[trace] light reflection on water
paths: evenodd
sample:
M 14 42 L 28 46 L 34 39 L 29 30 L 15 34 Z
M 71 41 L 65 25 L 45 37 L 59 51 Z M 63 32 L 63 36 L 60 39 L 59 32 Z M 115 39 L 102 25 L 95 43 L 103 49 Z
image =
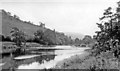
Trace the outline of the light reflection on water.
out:
M 5 65 L 2 67 L 11 67 L 17 69 L 15 68 L 20 69 L 46 69 L 44 68 L 48 69 L 54 67 L 58 62 L 70 57 L 77 54 L 81 54 L 83 53 L 85 49 L 90 49 L 86 47 L 84 48 L 85 47 L 80 48 L 69 46 L 55 46 L 57 47 L 53 47 L 51 48 L 63 49 L 61 50 L 48 50 L 50 51 L 46 50 L 38 50 L 32 51 L 29 53 L 25 55 L 20 55 L 14 58 L 9 61 L 7 61 Z
M 19 66 L 18 65 L 18 69 L 44 69 L 44 68 L 48 69 L 54 67 L 58 62 L 62 60 L 70 57 L 77 54 L 82 54 L 83 53 L 85 49 L 88 49 L 86 48 L 80 48 L 68 49 L 70 48 L 72 47 L 70 47 L 68 48 L 64 50 L 58 50 L 52 51 L 55 53 L 51 55 L 57 55 L 52 58 L 54 59 L 51 59 L 47 58 L 50 60 L 47 61 L 46 59 L 42 59 L 42 63 L 41 63 L 37 61 L 35 61 L 30 64 L 23 64 Z M 63 48 L 62 46 L 61 48 Z M 60 48 L 60 47 L 59 46 L 59 48 Z M 39 59 L 38 58 L 38 60 L 39 60 Z

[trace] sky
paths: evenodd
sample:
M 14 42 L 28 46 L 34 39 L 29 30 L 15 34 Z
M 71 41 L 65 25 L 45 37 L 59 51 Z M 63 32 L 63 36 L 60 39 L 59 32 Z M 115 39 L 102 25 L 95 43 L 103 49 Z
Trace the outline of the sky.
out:
M 0 0 L 0 9 L 4 9 L 5 11 L 10 12 L 19 16 L 20 18 L 21 19 L 25 21 L 30 21 L 38 25 L 40 21 L 41 22 L 45 23 L 46 27 L 50 28 L 51 29 L 55 29 L 56 31 L 63 32 L 69 32 L 80 33 L 85 35 L 89 35 L 93 36 L 95 33 L 95 31 L 99 30 L 96 24 L 98 21 L 99 23 L 99 18 L 103 16 L 103 11 L 109 7 L 114 7 L 119 0 Z

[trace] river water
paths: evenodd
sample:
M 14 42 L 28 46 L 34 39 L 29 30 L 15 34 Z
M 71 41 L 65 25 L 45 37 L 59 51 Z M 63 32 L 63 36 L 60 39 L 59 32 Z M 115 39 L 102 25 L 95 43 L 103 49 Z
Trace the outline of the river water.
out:
M 57 47 L 53 47 L 51 48 L 56 48 L 59 50 L 48 50 L 50 51 L 46 50 L 36 50 L 32 51 L 28 54 L 27 54 L 16 56 L 12 58 L 9 59 L 11 60 L 4 62 L 3 69 L 5 66 L 5 68 L 9 67 L 9 68 L 13 67 L 17 69 L 46 69 L 53 68 L 58 62 L 70 57 L 74 55 L 82 54 L 86 51 L 83 50 L 88 49 L 90 49 L 86 47 L 82 47 L 66 46 L 55 46 Z

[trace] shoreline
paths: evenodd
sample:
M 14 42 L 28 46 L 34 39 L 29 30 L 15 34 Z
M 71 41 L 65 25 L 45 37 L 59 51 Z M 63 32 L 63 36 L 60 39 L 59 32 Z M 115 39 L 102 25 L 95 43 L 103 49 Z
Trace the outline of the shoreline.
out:
M 78 63 L 84 62 L 82 61 L 84 60 L 88 57 L 90 53 L 86 51 L 81 54 L 74 55 L 70 57 L 58 62 L 55 66 L 56 67 L 51 68 L 54 69 L 70 69 L 66 67 L 68 67 L 72 65 L 74 65 L 72 64 L 77 62 L 75 61 L 80 61 Z
M 107 70 L 112 69 L 120 70 L 119 64 L 120 62 L 116 61 L 118 60 L 112 56 L 110 52 L 106 52 L 96 56 L 90 55 L 92 54 L 88 51 L 87 50 L 85 54 L 77 55 L 75 55 L 69 58 L 65 59 L 62 61 L 58 62 L 56 66 L 53 68 L 51 69 L 87 69 L 91 70 L 102 69 L 109 69 Z

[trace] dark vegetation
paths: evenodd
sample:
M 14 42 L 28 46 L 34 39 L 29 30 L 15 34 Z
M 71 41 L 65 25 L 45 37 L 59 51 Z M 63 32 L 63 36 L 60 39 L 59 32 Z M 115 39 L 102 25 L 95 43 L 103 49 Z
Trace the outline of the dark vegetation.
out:
M 91 37 L 92 36 L 86 35 L 85 35 L 83 39 L 76 38 L 74 41 L 74 44 L 78 46 L 87 47 L 85 46 L 89 47 L 93 47 L 95 43 L 96 40 Z
M 4 37 L 6 36 L 0 35 L 0 41 L 11 41 L 11 38 L 8 36 Z
M 118 57 L 120 54 L 120 2 L 116 3 L 118 4 L 118 7 L 117 7 L 115 12 L 111 12 L 114 10 L 110 7 L 104 11 L 106 12 L 103 13 L 103 17 L 100 18 L 100 23 L 97 23 L 97 24 L 100 29 L 100 31 L 96 31 L 97 35 L 93 37 L 97 40 L 95 41 L 97 41 L 95 47 L 94 45 L 94 49 L 98 50 L 98 53 L 102 52 L 111 51 L 113 52 L 114 56 L 118 58 Z
M 120 71 L 120 2 L 117 2 L 117 4 L 118 6 L 114 9 L 110 7 L 104 11 L 106 12 L 103 13 L 103 17 L 100 18 L 100 22 L 96 24 L 99 26 L 97 27 L 101 30 L 95 32 L 98 34 L 94 36 L 95 41 L 96 39 L 96 44 L 94 46 L 92 50 L 92 56 L 93 54 L 96 58 L 96 60 L 99 60 L 101 62 L 98 66 L 94 64 L 94 66 L 91 66 L 92 71 L 93 70 L 106 68 L 109 69 L 119 69 Z M 95 62 L 97 63 L 99 62 Z M 107 66 L 104 66 L 105 65 Z

